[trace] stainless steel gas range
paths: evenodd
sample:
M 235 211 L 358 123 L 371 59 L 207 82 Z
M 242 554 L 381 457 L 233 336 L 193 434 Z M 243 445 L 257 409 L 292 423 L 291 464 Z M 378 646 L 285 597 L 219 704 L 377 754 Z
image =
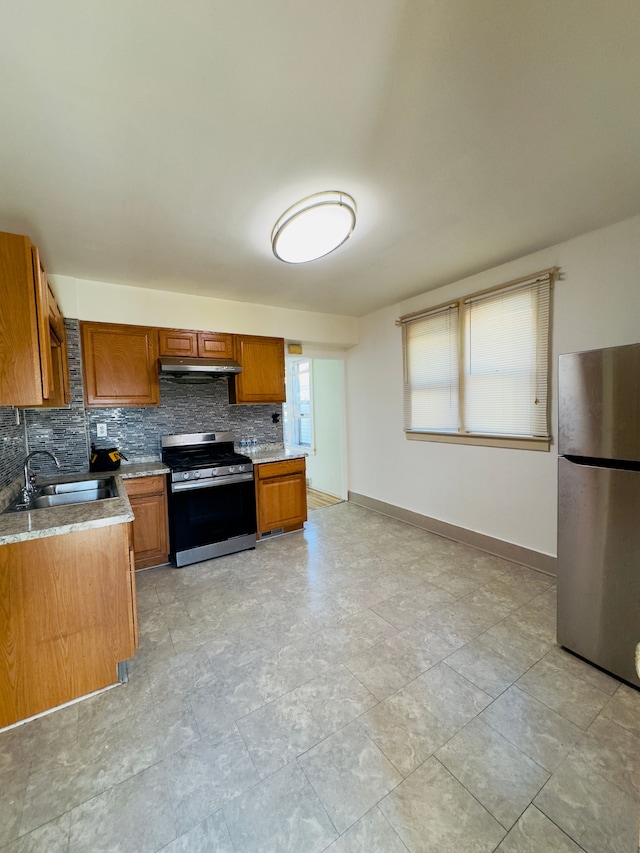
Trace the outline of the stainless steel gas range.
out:
M 177 567 L 256 547 L 256 515 L 253 464 L 250 458 L 234 452 L 234 435 L 228 432 L 162 436 L 162 460 L 170 468 L 169 517 L 171 556 Z

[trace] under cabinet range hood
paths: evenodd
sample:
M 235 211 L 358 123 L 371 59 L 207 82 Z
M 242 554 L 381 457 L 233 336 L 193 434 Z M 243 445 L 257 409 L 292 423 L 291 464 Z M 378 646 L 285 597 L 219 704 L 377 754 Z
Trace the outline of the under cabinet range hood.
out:
M 160 372 L 174 375 L 187 374 L 204 374 L 216 376 L 221 376 L 237 374 L 243 369 L 239 363 L 231 359 L 202 358 L 190 357 L 159 357 Z

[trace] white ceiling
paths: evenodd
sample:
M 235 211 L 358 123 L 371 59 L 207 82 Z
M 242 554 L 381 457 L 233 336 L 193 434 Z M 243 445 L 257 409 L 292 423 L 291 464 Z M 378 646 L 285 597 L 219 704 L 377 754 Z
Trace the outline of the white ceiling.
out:
M 356 316 L 640 212 L 640 3 L 636 0 L 176 0 L 22 0 L 4 4 L 0 45 L 0 229 L 31 235 L 50 273 Z M 270 251 L 270 228 L 285 208 L 305 195 L 330 188 L 354 194 L 360 211 L 354 234 L 342 249 L 319 261 L 291 267 L 276 260 Z

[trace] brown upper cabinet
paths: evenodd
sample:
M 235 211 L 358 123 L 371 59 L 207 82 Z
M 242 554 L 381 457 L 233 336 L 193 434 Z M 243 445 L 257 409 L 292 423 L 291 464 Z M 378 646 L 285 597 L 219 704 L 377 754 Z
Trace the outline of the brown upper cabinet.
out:
M 230 403 L 285 403 L 285 383 L 284 338 L 234 335 L 234 350 L 235 358 L 242 367 L 242 372 L 234 376 L 229 385 Z
M 2 305 L 0 316 L 0 404 L 20 407 L 43 406 L 65 406 L 69 401 L 69 380 L 64 321 L 39 259 L 38 250 L 26 236 L 0 232 L 0 301 Z
M 170 329 L 160 328 L 159 333 L 159 356 L 194 357 L 225 358 L 233 358 L 233 335 L 225 333 L 207 332 L 188 330 Z
M 80 322 L 86 406 L 95 407 L 153 406 L 159 404 L 159 389 L 157 364 L 158 352 L 158 330 L 151 327 L 102 323 Z

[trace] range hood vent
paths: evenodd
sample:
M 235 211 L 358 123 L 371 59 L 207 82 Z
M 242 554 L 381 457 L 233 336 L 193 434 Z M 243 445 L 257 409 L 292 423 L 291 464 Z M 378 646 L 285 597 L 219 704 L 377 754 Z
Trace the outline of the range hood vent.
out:
M 205 374 L 217 376 L 233 375 L 241 372 L 242 368 L 239 363 L 231 359 L 198 358 L 182 357 L 160 357 L 159 362 L 160 372 L 174 375 L 187 374 Z

